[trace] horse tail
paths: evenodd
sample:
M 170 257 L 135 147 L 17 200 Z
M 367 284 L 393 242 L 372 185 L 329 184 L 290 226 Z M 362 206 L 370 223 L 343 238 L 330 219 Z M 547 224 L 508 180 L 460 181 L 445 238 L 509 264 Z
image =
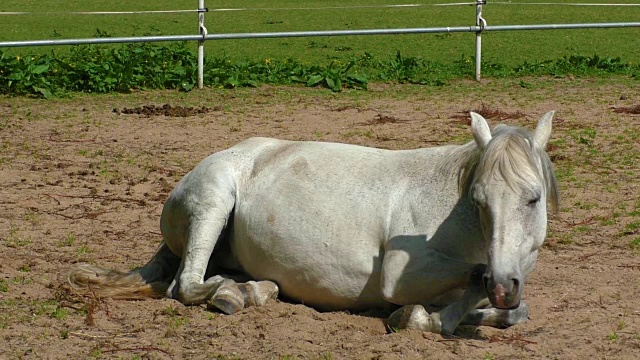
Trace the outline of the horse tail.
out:
M 67 282 L 71 289 L 81 294 L 92 294 L 97 297 L 107 298 L 137 300 L 141 299 L 165 297 L 171 282 L 177 273 L 180 263 L 180 258 L 171 252 L 167 245 L 163 243 L 154 256 L 145 266 L 128 272 L 103 268 L 86 264 L 78 264 L 71 269 L 67 277 Z

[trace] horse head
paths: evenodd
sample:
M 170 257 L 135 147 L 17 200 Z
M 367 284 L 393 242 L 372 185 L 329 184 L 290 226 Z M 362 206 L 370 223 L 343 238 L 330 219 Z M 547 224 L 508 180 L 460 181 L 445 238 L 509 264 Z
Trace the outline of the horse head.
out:
M 487 243 L 488 254 L 487 258 L 488 262 L 483 278 L 488 297 L 494 307 L 505 309 L 515 308 L 519 306 L 526 278 L 534 268 L 539 249 L 545 240 L 547 226 L 547 200 L 556 209 L 558 202 L 557 185 L 551 162 L 545 151 L 551 132 L 551 122 L 555 112 L 546 113 L 540 120 L 534 133 L 521 128 L 503 125 L 499 125 L 491 132 L 485 119 L 480 115 L 472 112 L 472 131 L 478 151 L 471 170 L 467 184 L 468 193 L 478 210 L 484 238 Z

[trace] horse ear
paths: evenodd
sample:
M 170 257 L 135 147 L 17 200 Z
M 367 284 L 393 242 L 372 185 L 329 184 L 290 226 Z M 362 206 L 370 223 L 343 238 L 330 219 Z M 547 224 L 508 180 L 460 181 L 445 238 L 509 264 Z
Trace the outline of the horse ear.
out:
M 492 137 L 491 132 L 486 120 L 481 115 L 474 112 L 470 112 L 471 118 L 471 131 L 477 144 L 480 148 L 484 148 L 488 144 Z
M 556 111 L 551 111 L 542 116 L 542 117 L 539 121 L 534 134 L 534 141 L 537 147 L 541 149 L 545 149 L 551 134 L 552 126 L 552 120 Z

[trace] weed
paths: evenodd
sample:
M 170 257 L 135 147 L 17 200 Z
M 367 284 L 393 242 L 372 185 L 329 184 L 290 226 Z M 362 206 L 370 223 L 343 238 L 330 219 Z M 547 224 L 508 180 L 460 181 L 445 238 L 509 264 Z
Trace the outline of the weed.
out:
M 66 329 L 64 329 L 60 331 L 60 338 L 63 339 L 68 339 L 69 333 L 70 332 Z
M 495 359 L 495 355 L 491 353 L 487 352 L 483 357 L 483 360 L 493 360 Z
M 640 130 L 634 129 L 625 129 L 624 132 L 631 140 L 636 141 L 640 139 Z
M 25 275 L 21 275 L 11 279 L 11 282 L 15 284 L 23 285 L 27 285 L 33 283 L 33 279 L 29 277 L 23 276 Z
M 95 348 L 89 355 L 89 357 L 97 359 L 102 357 L 102 353 L 101 349 L 97 348 Z
M 15 226 L 11 226 L 8 236 L 6 238 L 6 246 L 9 247 L 14 248 L 27 246 L 31 244 L 32 242 L 31 238 L 25 238 L 21 237 L 17 234 L 19 233 L 19 228 Z
M 69 311 L 67 309 L 56 306 L 56 308 L 50 313 L 50 317 L 59 320 L 63 320 L 69 315 Z
M 18 271 L 23 272 L 30 272 L 31 270 L 31 268 L 29 264 L 22 264 L 18 269 Z
M 196 83 L 197 66 L 194 55 L 186 43 L 165 46 L 149 43 L 138 43 L 112 47 L 85 45 L 74 47 L 68 52 L 13 57 L 0 50 L 0 94 L 21 95 L 33 95 L 43 97 L 61 96 L 68 92 L 107 93 L 114 92 L 129 92 L 136 89 L 176 89 L 189 92 Z M 472 59 L 465 56 L 451 62 L 443 63 L 402 55 L 399 51 L 388 59 L 378 59 L 369 53 L 332 61 L 328 64 L 310 64 L 292 59 L 232 60 L 226 56 L 215 58 L 205 57 L 204 73 L 205 85 L 218 88 L 255 87 L 259 84 L 282 84 L 301 83 L 310 86 L 323 86 L 337 92 L 344 88 L 367 89 L 369 80 L 440 86 L 451 78 L 472 77 Z M 484 76 L 503 77 L 579 75 L 632 74 L 640 73 L 640 64 L 627 63 L 618 58 L 610 58 L 597 56 L 571 55 L 560 59 L 531 63 L 526 62 L 515 67 L 508 67 L 502 64 L 483 62 Z M 313 49 L 326 49 L 330 46 L 310 40 L 307 47 Z M 351 46 L 333 47 L 336 52 L 350 52 Z M 532 85 L 521 79 L 520 86 L 527 89 Z M 581 141 L 593 140 L 589 133 L 585 133 Z M 638 137 L 638 131 L 632 130 L 631 136 Z
M 309 69 L 316 74 L 308 76 L 292 76 L 291 80 L 295 82 L 305 83 L 309 87 L 320 85 L 324 86 L 334 91 L 341 91 L 343 87 L 362 89 L 367 89 L 368 77 L 362 73 L 360 73 L 356 70 L 352 70 L 357 63 L 357 59 L 353 59 L 344 65 L 338 61 L 333 61 L 327 66 L 323 68 L 315 68 Z
M 527 89 L 532 87 L 531 83 L 523 81 L 524 80 L 520 80 L 518 84 L 521 88 L 525 88 Z
M 77 250 L 78 255 L 86 254 L 88 251 L 87 245 L 85 244 L 83 244 L 78 250 L 78 252 Z
M 397 333 L 401 330 L 400 329 L 399 327 L 389 326 L 388 325 L 388 330 L 392 333 Z
M 575 169 L 572 165 L 566 164 L 565 165 L 557 168 L 556 171 L 556 177 L 560 180 L 568 180 L 572 182 L 576 180 L 575 177 Z
M 163 308 L 162 313 L 166 315 L 171 317 L 179 315 L 179 314 L 178 310 L 171 305 L 169 305 L 164 309 Z
M 26 212 L 24 216 L 24 220 L 28 222 L 33 226 L 36 226 L 38 223 L 37 218 L 37 214 L 34 212 L 30 210 Z
M 632 249 L 640 249 L 640 237 L 637 237 L 631 241 L 629 245 Z M 0 286 L 0 290 L 1 292 L 1 288 Z
M 616 224 L 616 219 L 613 217 L 604 217 L 600 219 L 600 225 L 603 226 L 611 226 Z
M 75 244 L 76 240 L 76 235 L 73 233 L 68 233 L 66 237 L 62 240 L 61 239 L 60 245 L 63 246 L 72 246 Z
M 37 317 L 42 315 L 49 314 L 52 318 L 51 314 L 58 308 L 58 303 L 52 300 L 42 301 L 38 301 L 34 300 L 29 302 L 29 307 L 31 314 Z
M 7 284 L 5 280 L 4 279 L 0 279 L 0 292 L 7 293 L 9 289 Z
M 636 232 L 639 228 L 640 230 L 640 221 L 636 221 L 636 222 L 629 223 L 625 228 L 626 228 L 627 232 L 632 233 Z
M 177 316 L 172 318 L 169 324 L 171 328 L 179 328 L 187 324 L 188 323 L 188 319 L 186 317 L 178 316 Z
M 619 337 L 617 333 L 614 331 L 610 333 L 607 337 L 608 340 L 613 341 L 617 341 Z
M 574 243 L 575 241 L 572 236 L 571 234 L 567 233 L 566 234 L 562 234 L 559 238 L 557 242 L 562 245 L 570 245 Z
M 582 225 L 578 226 L 577 226 L 573 229 L 577 232 L 589 232 L 590 230 L 591 229 L 587 226 Z

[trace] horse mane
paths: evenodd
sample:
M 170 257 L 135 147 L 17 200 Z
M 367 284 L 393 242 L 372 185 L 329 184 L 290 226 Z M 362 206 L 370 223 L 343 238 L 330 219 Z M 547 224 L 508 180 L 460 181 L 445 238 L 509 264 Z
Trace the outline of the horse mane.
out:
M 448 160 L 447 166 L 452 171 L 457 172 L 458 184 L 460 195 L 469 195 L 471 190 L 476 183 L 490 176 L 498 175 L 512 188 L 529 186 L 531 177 L 538 179 L 545 187 L 547 198 L 555 212 L 558 212 L 559 200 L 558 186 L 552 162 L 544 150 L 534 146 L 534 141 L 531 133 L 527 129 L 500 124 L 492 132 L 492 138 L 484 150 L 479 149 L 475 141 L 463 145 L 454 152 L 453 158 Z

